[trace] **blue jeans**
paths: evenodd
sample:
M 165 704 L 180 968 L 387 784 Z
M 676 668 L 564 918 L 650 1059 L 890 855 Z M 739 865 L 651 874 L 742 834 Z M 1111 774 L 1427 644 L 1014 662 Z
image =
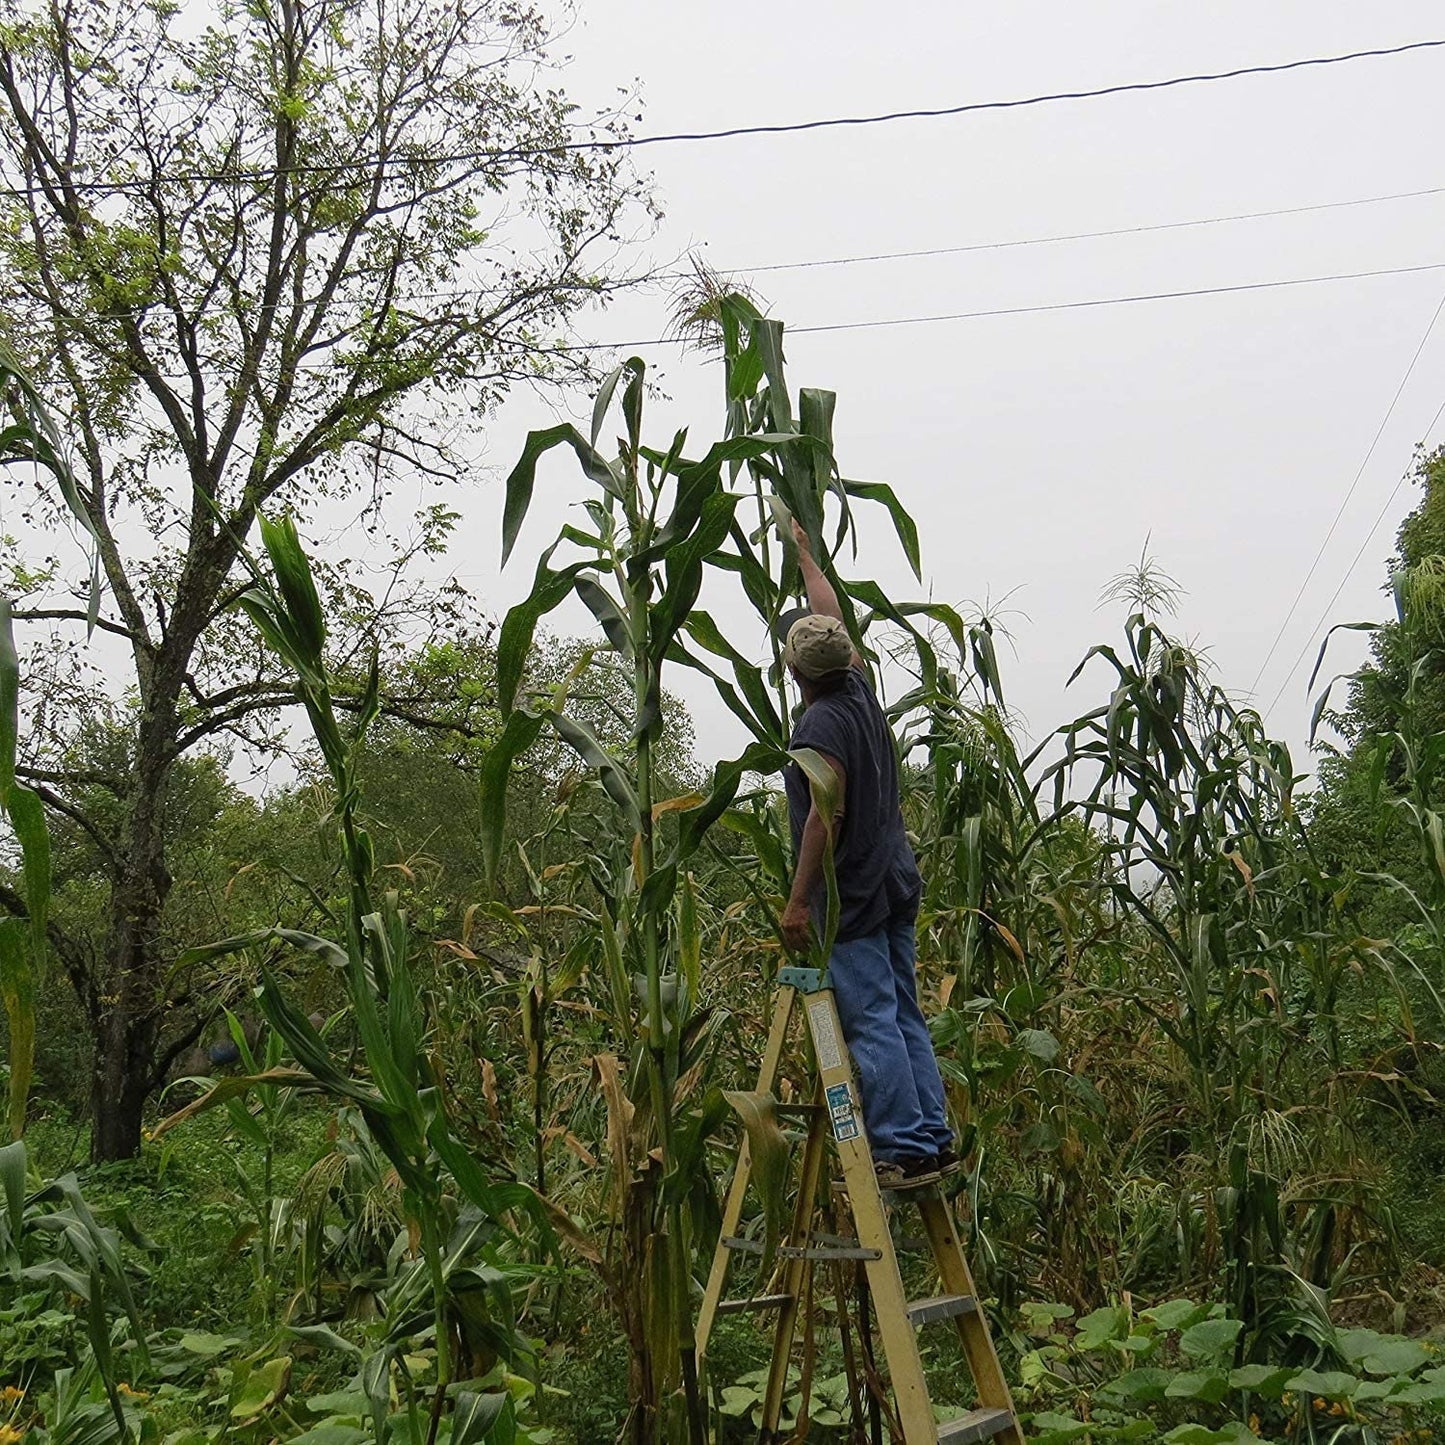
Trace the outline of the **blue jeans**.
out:
M 946 1121 L 943 1086 L 926 1023 L 917 1001 L 915 918 L 912 912 L 895 916 L 878 932 L 834 945 L 828 972 L 848 1048 L 857 1068 L 866 1131 L 875 1160 L 890 1162 L 931 1155 L 954 1142 Z

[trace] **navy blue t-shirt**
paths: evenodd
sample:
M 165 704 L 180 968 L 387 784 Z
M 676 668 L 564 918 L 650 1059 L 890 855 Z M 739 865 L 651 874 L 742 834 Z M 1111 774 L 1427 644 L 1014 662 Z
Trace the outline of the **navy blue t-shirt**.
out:
M 859 669 L 850 667 L 838 686 L 816 698 L 797 721 L 790 747 L 811 748 L 839 761 L 846 775 L 844 815 L 835 846 L 835 867 L 840 905 L 838 941 L 848 941 L 879 931 L 894 917 L 916 915 L 921 893 L 921 879 L 901 814 L 897 757 L 887 720 L 870 684 Z M 795 856 L 812 802 L 807 777 L 796 763 L 784 770 Z M 826 907 L 826 886 L 821 884 L 810 905 L 821 933 Z

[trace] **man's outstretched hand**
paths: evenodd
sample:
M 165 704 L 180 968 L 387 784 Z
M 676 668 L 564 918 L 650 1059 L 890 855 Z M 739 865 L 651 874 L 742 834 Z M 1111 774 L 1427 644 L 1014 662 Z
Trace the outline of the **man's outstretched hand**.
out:
M 795 953 L 804 954 L 810 950 L 813 939 L 811 912 L 806 905 L 796 905 L 790 900 L 779 919 L 779 927 L 786 945 Z

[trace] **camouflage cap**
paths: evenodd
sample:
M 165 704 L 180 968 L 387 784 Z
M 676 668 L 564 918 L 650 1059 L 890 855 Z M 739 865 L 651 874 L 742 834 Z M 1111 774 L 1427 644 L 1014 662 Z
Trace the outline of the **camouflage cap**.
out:
M 782 655 L 783 663 L 808 678 L 815 680 L 849 667 L 853 656 L 853 645 L 842 622 L 834 618 L 817 614 L 808 614 L 794 621 L 789 629 Z

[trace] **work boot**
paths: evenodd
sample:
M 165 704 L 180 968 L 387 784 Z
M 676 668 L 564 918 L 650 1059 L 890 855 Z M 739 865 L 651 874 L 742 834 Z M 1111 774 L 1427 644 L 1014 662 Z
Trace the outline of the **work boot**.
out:
M 940 1176 L 933 1158 L 928 1156 L 913 1156 L 897 1161 L 878 1161 L 875 1165 L 875 1172 L 880 1189 L 895 1191 L 925 1187 L 939 1182 Z

